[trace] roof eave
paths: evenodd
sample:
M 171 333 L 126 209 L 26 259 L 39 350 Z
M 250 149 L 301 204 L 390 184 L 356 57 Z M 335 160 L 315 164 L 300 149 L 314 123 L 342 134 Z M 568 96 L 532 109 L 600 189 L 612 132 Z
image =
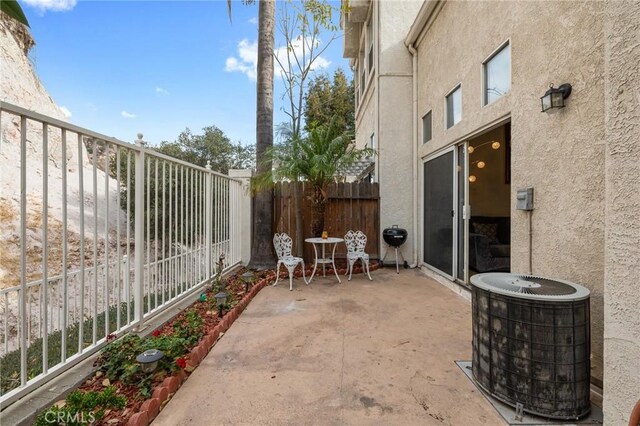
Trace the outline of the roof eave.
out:
M 415 44 L 424 30 L 427 23 L 433 14 L 439 3 L 443 3 L 447 0 L 426 0 L 421 7 L 405 38 L 404 42 L 407 47 Z

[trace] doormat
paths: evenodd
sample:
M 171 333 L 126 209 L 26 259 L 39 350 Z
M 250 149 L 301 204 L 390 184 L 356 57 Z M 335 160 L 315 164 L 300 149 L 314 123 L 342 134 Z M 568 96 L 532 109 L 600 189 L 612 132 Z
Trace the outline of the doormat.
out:
M 578 421 L 574 420 L 552 420 L 541 417 L 535 416 L 525 412 L 521 420 L 515 420 L 515 409 L 492 396 L 487 393 L 476 384 L 472 377 L 472 365 L 471 361 L 455 361 L 456 365 L 460 368 L 465 375 L 491 404 L 509 425 L 527 426 L 548 425 L 603 425 L 603 416 L 602 409 L 592 403 L 591 412 L 587 416 Z

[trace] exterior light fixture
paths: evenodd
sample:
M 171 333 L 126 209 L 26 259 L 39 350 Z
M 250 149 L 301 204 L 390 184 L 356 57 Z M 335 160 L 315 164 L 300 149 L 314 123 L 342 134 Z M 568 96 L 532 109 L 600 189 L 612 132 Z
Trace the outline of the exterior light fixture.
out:
M 486 165 L 487 164 L 483 161 L 478 161 L 477 163 L 477 167 L 481 169 L 485 167 Z
M 495 141 L 491 144 L 492 149 L 496 150 L 500 148 L 501 144 L 499 143 L 501 142 Z
M 572 85 L 565 83 L 556 88 L 551 83 L 550 87 L 541 98 L 541 102 L 542 112 L 546 112 L 553 109 L 557 109 L 564 108 L 565 104 L 564 100 L 570 96 L 572 89 Z
M 244 283 L 245 283 L 245 293 L 249 291 L 249 288 L 253 281 L 254 277 L 252 272 L 245 272 L 245 273 L 241 275 L 241 278 Z
M 476 176 L 474 175 L 470 175 L 468 179 L 470 183 L 471 182 L 472 183 L 476 181 Z
M 157 367 L 159 361 L 163 358 L 164 354 L 159 350 L 155 349 L 151 349 L 145 351 L 141 354 L 136 357 L 137 362 L 140 363 L 142 371 L 145 373 L 152 373 Z
M 219 292 L 214 296 L 216 300 L 216 304 L 217 304 L 219 311 L 219 316 L 222 317 L 223 312 L 223 308 L 226 302 L 228 294 L 224 292 Z

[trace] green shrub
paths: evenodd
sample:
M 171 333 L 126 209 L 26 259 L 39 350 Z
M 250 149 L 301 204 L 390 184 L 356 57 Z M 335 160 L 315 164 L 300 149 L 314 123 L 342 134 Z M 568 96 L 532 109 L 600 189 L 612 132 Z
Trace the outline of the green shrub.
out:
M 98 421 L 104 417 L 105 409 L 124 409 L 127 402 L 126 397 L 117 395 L 115 387 L 110 386 L 99 392 L 91 391 L 87 392 L 75 391 L 70 393 L 67 398 L 64 406 L 53 406 L 40 414 L 33 425 L 37 426 L 66 425 L 71 426 L 88 424 Z

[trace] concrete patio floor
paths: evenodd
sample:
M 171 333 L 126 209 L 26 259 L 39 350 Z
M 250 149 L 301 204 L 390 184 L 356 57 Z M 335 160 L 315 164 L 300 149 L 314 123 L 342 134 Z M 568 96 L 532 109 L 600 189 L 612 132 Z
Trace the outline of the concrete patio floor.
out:
M 471 329 L 470 304 L 451 291 L 415 270 L 401 270 L 398 276 L 391 267 L 373 272 L 371 283 L 362 274 L 340 284 L 332 277 L 315 279 L 308 288 L 301 279 L 294 280 L 294 291 L 288 291 L 288 280 L 262 290 L 169 402 L 154 422 L 153 426 L 200 425 L 360 425 L 375 424 L 398 425 L 500 425 L 505 424 L 493 408 L 455 364 L 454 360 L 469 360 L 471 356 Z

